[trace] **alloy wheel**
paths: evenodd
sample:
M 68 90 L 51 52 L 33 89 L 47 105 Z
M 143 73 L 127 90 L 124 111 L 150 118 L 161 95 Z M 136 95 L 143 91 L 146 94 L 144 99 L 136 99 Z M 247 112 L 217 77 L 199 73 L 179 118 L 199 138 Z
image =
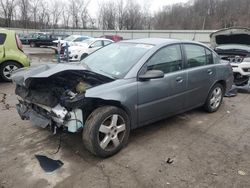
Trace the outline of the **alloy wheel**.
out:
M 19 68 L 15 65 L 8 65 L 4 67 L 3 70 L 3 76 L 8 79 L 10 79 L 12 72 L 18 69 Z
M 212 109 L 214 109 L 218 108 L 219 104 L 220 105 L 222 98 L 222 91 L 220 87 L 216 87 L 213 91 L 210 99 L 210 105 Z
M 114 149 L 118 147 L 122 142 L 124 138 L 126 132 L 126 128 L 125 121 L 121 116 L 117 114 L 114 114 L 110 116 L 103 121 L 99 129 L 98 139 L 99 145 L 103 150 L 109 151 Z

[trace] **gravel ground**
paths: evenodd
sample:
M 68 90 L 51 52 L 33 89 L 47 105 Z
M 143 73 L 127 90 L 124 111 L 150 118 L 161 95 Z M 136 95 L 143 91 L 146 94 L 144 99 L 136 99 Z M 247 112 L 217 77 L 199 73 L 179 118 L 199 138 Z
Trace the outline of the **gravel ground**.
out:
M 29 121 L 22 121 L 15 110 L 16 98 L 14 94 L 14 84 L 1 82 L 0 87 L 0 181 L 0 187 L 37 187 L 117 187 L 184 187 L 196 188 L 205 187 L 241 187 L 250 187 L 250 94 L 242 93 L 233 98 L 225 98 L 220 110 L 216 113 L 208 114 L 201 109 L 197 109 L 150 125 L 131 132 L 128 146 L 116 155 L 107 159 L 101 159 L 93 156 L 84 149 L 81 140 L 81 134 L 71 134 L 67 133 L 62 135 L 62 145 L 60 150 L 57 154 L 53 154 L 57 149 L 59 141 L 59 135 L 53 136 L 49 131 L 32 126 Z M 45 155 L 51 158 L 61 160 L 64 164 L 60 169 L 51 174 L 44 173 L 34 155 L 36 154 Z M 30 53 L 32 61 L 36 60 L 36 64 L 46 62 L 53 62 L 53 51 L 46 55 L 41 55 L 44 50 L 38 49 L 40 55 Z

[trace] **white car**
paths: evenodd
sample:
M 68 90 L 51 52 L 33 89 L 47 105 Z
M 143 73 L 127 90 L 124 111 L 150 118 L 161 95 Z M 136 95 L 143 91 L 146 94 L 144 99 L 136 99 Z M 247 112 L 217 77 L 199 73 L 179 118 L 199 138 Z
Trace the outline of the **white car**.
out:
M 235 27 L 237 28 L 233 28 L 223 29 L 215 32 L 210 35 L 211 40 L 211 44 L 215 51 L 219 54 L 221 59 L 224 60 L 229 61 L 232 67 L 234 75 L 234 82 L 236 86 L 244 86 L 248 84 L 250 76 L 250 30 L 246 28 L 241 28 Z
M 53 43 L 58 44 L 59 41 L 60 41 L 61 45 L 64 46 L 65 46 L 67 42 L 69 46 L 74 45 L 74 43 L 79 42 L 83 42 L 85 40 L 91 38 L 87 36 L 77 35 L 71 35 L 65 38 L 66 39 L 60 40 L 54 40 Z
M 69 57 L 69 61 L 75 62 L 76 61 L 80 61 L 90 54 L 91 53 L 109 44 L 113 43 L 113 41 L 108 39 L 100 38 L 90 38 L 92 39 L 88 39 L 82 42 L 77 43 L 76 42 L 74 46 L 70 46 L 68 49 Z M 64 56 L 67 57 L 66 51 L 65 50 Z

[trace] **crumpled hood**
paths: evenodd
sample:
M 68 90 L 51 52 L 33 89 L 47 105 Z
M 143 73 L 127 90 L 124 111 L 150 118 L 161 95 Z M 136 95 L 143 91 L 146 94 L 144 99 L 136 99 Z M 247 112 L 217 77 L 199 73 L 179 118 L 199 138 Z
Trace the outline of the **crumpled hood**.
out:
M 108 79 L 110 80 L 111 79 L 105 76 L 92 72 L 82 65 L 83 64 L 77 63 L 61 63 L 59 64 L 47 64 L 29 68 L 23 68 L 19 69 L 13 73 L 11 79 L 12 77 L 13 82 L 19 85 L 23 86 L 28 87 L 30 82 L 29 81 L 35 78 L 47 78 L 58 73 L 69 71 L 81 71 L 84 73 L 86 73 L 94 75 L 98 78 L 103 79 Z
M 235 27 L 231 28 L 223 29 L 210 34 L 210 42 L 212 47 L 214 48 L 220 45 L 231 44 L 235 44 L 250 45 L 250 29 L 246 28 Z

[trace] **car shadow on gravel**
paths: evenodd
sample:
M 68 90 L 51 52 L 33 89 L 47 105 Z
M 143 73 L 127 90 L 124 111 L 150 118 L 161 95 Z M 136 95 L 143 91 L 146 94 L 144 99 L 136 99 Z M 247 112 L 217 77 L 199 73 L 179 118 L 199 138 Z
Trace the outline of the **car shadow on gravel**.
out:
M 168 132 L 171 129 L 181 128 L 181 127 L 185 126 L 185 122 L 186 122 L 190 119 L 189 115 L 194 114 L 204 114 L 205 112 L 198 108 L 189 112 L 181 114 L 162 120 L 158 121 L 158 122 L 141 127 L 131 131 L 130 134 L 129 141 L 127 147 L 148 138 L 149 139 L 155 135 L 160 131 Z M 77 155 L 86 161 L 93 164 L 94 163 L 99 162 L 101 158 L 93 156 L 91 153 L 86 150 L 82 142 L 82 137 L 81 133 L 73 134 L 66 132 L 62 134 L 62 146 L 61 150 L 65 151 L 69 151 L 69 150 L 75 155 Z

